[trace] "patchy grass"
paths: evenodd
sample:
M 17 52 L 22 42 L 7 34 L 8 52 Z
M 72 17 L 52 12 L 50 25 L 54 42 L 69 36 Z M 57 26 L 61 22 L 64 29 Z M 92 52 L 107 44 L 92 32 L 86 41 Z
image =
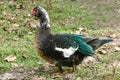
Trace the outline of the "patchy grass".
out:
M 53 34 L 58 33 L 74 33 L 81 27 L 86 29 L 81 35 L 93 36 L 100 37 L 106 37 L 118 32 L 112 29 L 109 23 L 105 23 L 110 19 L 111 19 L 111 14 L 110 14 L 105 11 L 109 11 L 114 9 L 114 6 L 106 6 L 108 5 L 102 6 L 92 5 L 92 8 L 88 8 L 91 6 L 86 3 L 87 2 L 82 2 L 78 0 L 74 1 L 66 0 L 60 0 L 62 1 L 56 0 L 52 0 L 51 5 L 50 4 L 46 4 L 46 1 L 32 1 L 34 2 L 28 1 L 24 1 L 20 0 L 14 1 L 5 0 L 0 2 L 0 53 L 0 73 L 4 73 L 4 72 L 19 68 L 25 68 L 34 70 L 34 69 L 38 68 L 43 69 L 45 61 L 40 58 L 36 53 L 34 49 L 34 44 L 33 46 L 34 39 L 35 27 L 32 27 L 38 24 L 38 20 L 35 20 L 35 18 L 31 16 L 31 11 L 34 7 L 35 6 L 40 6 L 45 7 L 48 11 L 50 16 L 51 22 L 51 30 Z M 95 58 L 98 63 L 82 64 L 80 65 L 74 75 L 75 79 L 90 80 L 119 80 L 120 78 L 119 68 L 115 68 L 108 66 L 109 63 L 113 63 L 115 60 L 120 61 L 119 52 L 115 52 L 111 50 L 112 51 L 107 53 L 109 54 L 103 55 L 96 54 Z M 40 74 L 41 75 L 47 78 L 44 79 L 49 79 L 54 78 L 50 76 L 53 75 L 49 72 L 46 72 L 42 73 L 38 71 L 37 74 L 41 78 Z M 4 60 L 6 57 L 11 56 L 11 55 L 16 57 L 16 60 L 8 62 Z M 98 11 L 94 12 L 94 10 L 100 10 L 98 9 L 103 10 L 103 13 Z M 60 74 L 60 78 L 55 78 L 59 80 L 64 77 Z M 107 48 L 111 49 L 111 46 Z M 95 3 L 97 4 L 99 1 Z M 12 65 L 15 64 L 17 65 Z M 66 67 L 65 70 L 67 69 Z

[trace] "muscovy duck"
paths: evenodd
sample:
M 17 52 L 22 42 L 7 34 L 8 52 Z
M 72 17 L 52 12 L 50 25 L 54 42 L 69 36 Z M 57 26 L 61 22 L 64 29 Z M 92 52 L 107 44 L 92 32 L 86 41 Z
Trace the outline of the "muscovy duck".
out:
M 95 50 L 101 46 L 106 43 L 114 41 L 111 39 L 99 39 L 91 37 L 87 37 L 74 34 L 51 34 L 50 29 L 50 20 L 47 12 L 44 8 L 37 6 L 39 7 L 35 7 L 32 11 L 32 15 L 36 16 L 39 19 L 40 23 L 40 27 L 37 28 L 37 30 L 35 38 L 35 47 L 37 52 L 40 56 L 41 57 L 47 61 L 51 63 L 56 65 L 62 73 L 62 66 L 72 67 L 73 72 L 74 71 L 76 70 L 76 66 L 80 64 L 83 61 L 84 57 L 89 56 L 93 56 L 95 54 Z

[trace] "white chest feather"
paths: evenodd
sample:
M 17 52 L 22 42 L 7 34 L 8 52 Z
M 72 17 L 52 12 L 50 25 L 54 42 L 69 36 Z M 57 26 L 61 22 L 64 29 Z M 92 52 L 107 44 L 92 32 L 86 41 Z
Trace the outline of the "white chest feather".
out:
M 63 56 L 67 58 L 71 56 L 71 55 L 75 53 L 75 52 L 78 48 L 79 47 L 75 48 L 71 47 L 67 48 L 63 48 L 55 47 L 55 50 L 60 51 L 64 52 L 63 53 Z

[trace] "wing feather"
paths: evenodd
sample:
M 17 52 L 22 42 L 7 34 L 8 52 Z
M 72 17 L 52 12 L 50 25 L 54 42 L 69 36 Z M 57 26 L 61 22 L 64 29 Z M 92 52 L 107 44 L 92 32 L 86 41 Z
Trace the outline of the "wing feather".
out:
M 55 37 L 54 38 L 55 44 L 56 46 L 62 49 L 68 49 L 68 51 L 70 47 L 75 48 L 79 47 L 78 48 L 77 51 L 81 52 L 79 53 L 82 54 L 83 54 L 87 56 L 91 56 L 94 55 L 95 52 L 94 52 L 93 48 L 84 41 L 82 36 L 77 35 L 73 34 L 59 34 L 61 35 L 57 34 L 53 36 Z

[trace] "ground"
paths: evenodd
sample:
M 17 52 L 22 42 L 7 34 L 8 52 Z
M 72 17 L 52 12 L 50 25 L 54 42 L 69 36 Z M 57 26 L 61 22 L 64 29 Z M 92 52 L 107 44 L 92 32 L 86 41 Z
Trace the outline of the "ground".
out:
M 88 1 L 84 0 L 80 1 L 81 0 L 52 0 L 46 1 L 48 0 L 34 1 L 21 1 L 23 0 L 16 1 L 2 0 L 0 3 L 0 57 L 0 79 L 4 80 L 8 79 L 22 80 L 20 79 L 27 80 L 64 80 L 115 80 L 119 80 L 120 78 L 120 42 L 120 1 L 118 0 L 98 0 L 100 1 L 92 0 L 93 1 L 89 0 Z M 38 25 L 38 21 L 32 16 L 31 15 L 31 11 L 33 7 L 39 5 L 46 8 L 49 13 L 51 21 L 52 30 L 51 28 L 53 34 L 56 33 L 72 33 L 84 35 L 88 36 L 92 36 L 102 38 L 112 38 L 114 41 L 101 47 L 101 48 L 96 51 L 96 55 L 92 57 L 89 57 L 83 61 L 84 62 L 77 67 L 77 71 L 73 73 L 65 73 L 70 69 L 65 67 L 64 70 L 65 72 L 62 74 L 53 72 L 56 68 L 53 66 L 49 64 L 37 55 L 34 49 L 33 43 L 34 41 L 34 33 L 36 29 L 36 25 Z

